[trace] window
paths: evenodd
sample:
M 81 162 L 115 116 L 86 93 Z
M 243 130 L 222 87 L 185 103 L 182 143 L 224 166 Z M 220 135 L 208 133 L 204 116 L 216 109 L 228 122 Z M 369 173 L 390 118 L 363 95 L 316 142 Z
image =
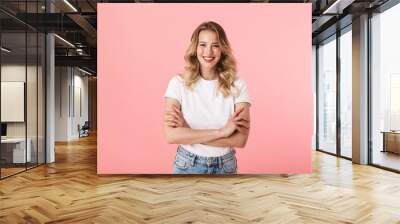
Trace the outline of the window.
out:
M 352 31 L 350 25 L 341 32 L 340 41 L 340 119 L 341 123 L 340 128 L 340 139 L 341 144 L 340 151 L 341 156 L 352 158 Z
M 336 36 L 334 35 L 326 41 L 318 46 L 318 52 L 318 123 L 318 149 L 332 153 L 336 153 Z
M 371 61 L 372 70 L 371 73 L 371 102 L 372 106 L 371 117 L 372 153 L 371 155 L 373 164 L 397 170 L 400 170 L 400 151 L 396 151 L 400 146 L 400 133 L 392 132 L 400 129 L 400 66 L 398 53 L 400 52 L 400 34 L 398 31 L 398 21 L 400 21 L 400 5 L 397 5 L 379 14 L 375 14 L 371 19 Z

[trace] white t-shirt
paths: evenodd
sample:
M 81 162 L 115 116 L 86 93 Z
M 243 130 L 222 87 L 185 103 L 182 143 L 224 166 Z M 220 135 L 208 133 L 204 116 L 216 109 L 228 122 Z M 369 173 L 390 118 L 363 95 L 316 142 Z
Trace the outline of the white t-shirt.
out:
M 240 92 L 237 97 L 229 96 L 225 98 L 222 93 L 218 90 L 218 80 L 206 80 L 202 78 L 197 82 L 192 90 L 187 89 L 181 76 L 177 75 L 170 80 L 164 96 L 176 99 L 180 102 L 183 116 L 190 128 L 195 129 L 218 129 L 224 127 L 229 118 L 234 112 L 234 104 L 242 102 L 250 102 L 246 82 L 238 78 L 234 83 L 235 86 Z M 224 155 L 234 149 L 227 147 L 218 147 L 201 144 L 189 144 L 191 145 L 180 144 L 183 148 L 199 156 L 216 157 Z

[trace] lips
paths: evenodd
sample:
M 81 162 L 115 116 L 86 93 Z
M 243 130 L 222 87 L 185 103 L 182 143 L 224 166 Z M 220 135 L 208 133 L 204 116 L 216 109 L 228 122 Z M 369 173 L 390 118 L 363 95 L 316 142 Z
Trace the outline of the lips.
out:
M 212 62 L 213 61 L 215 57 L 203 57 L 203 59 L 207 62 Z

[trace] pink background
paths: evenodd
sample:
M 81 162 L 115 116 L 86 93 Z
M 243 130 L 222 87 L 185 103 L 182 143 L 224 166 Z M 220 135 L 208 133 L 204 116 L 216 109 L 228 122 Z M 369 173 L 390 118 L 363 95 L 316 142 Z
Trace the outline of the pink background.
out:
M 237 150 L 238 166 L 238 173 L 264 174 L 269 173 L 311 173 L 311 151 L 313 124 L 313 109 L 311 63 L 311 4 L 266 4 L 262 3 L 226 4 L 158 4 L 154 3 L 132 4 L 105 4 L 98 4 L 98 146 L 97 169 L 99 174 L 152 174 L 171 173 L 177 145 L 167 145 L 162 129 L 164 102 L 163 95 L 171 77 L 183 71 L 184 63 L 183 57 L 193 31 L 201 22 L 211 20 L 216 21 L 225 29 L 239 64 L 239 76 L 247 81 L 252 104 L 251 109 L 252 126 L 246 148 Z

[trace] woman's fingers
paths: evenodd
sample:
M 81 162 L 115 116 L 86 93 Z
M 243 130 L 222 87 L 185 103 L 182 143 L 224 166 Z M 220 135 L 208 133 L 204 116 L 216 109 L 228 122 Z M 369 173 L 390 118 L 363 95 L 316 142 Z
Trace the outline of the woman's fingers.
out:
M 185 122 L 182 116 L 177 113 L 179 112 L 173 111 L 167 111 L 165 115 L 165 122 L 175 122 L 172 124 L 176 127 L 183 127 L 185 126 Z
M 171 116 L 177 118 L 175 119 L 180 119 L 179 113 L 178 115 L 175 111 L 167 111 L 166 114 L 166 116 Z
M 237 121 L 242 120 L 250 121 L 249 118 L 249 117 L 248 115 L 247 117 L 245 113 L 241 113 L 239 114 L 233 119 Z
M 164 122 L 167 126 L 176 127 L 177 126 L 177 122 L 175 121 L 164 121 Z
M 177 124 L 174 122 L 166 122 L 166 125 L 172 127 L 177 127 Z
M 173 107 L 173 108 L 176 113 L 180 115 L 181 115 L 181 110 L 176 106 Z
M 250 122 L 250 118 L 244 109 L 245 108 L 242 108 L 240 109 L 234 113 L 233 120 L 236 121 L 244 120 L 248 122 Z
M 164 117 L 166 118 L 164 119 L 170 119 L 174 118 L 177 119 L 178 117 L 171 113 L 166 113 Z
M 248 134 L 249 133 L 249 129 L 241 126 L 237 126 L 237 130 L 242 133 L 244 134 Z
M 175 105 L 173 105 L 171 110 L 166 111 L 164 121 L 167 122 L 174 122 L 175 127 L 189 127 L 184 118 L 181 110 L 179 106 Z
M 177 121 L 179 120 L 174 117 L 169 116 L 165 118 L 164 121 L 167 122 L 179 122 Z
M 168 126 L 177 125 L 179 120 L 174 117 L 169 115 L 165 115 L 164 119 L 164 123 L 168 125 Z
M 244 108 L 239 108 L 239 109 L 235 111 L 232 117 L 235 118 L 244 111 Z
M 174 105 L 173 108 L 173 110 L 172 111 L 168 111 L 175 114 L 178 116 L 183 117 L 182 113 L 180 109 L 179 107 L 178 109 L 178 107 Z
M 177 121 L 179 120 L 179 116 L 177 116 L 173 114 L 167 113 L 169 114 L 165 114 L 164 119 L 166 121 Z
M 234 121 L 236 125 L 244 127 L 248 129 L 249 127 L 250 129 L 250 122 L 243 120 L 239 121 Z
M 238 117 L 233 120 L 236 122 L 242 121 L 249 122 L 250 122 L 250 120 L 244 117 Z

